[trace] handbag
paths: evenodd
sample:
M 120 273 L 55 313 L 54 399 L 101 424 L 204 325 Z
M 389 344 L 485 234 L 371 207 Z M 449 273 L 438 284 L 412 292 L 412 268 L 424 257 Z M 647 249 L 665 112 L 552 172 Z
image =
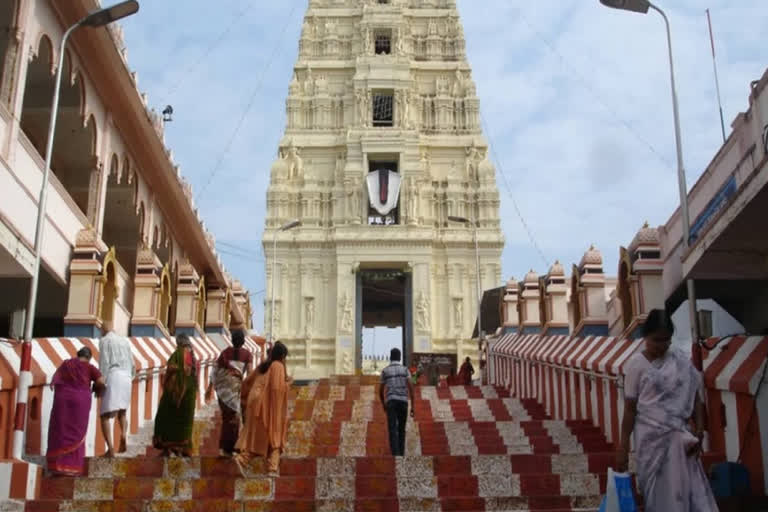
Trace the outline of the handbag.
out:
M 638 510 L 634 497 L 632 486 L 631 477 L 629 473 L 624 473 L 614 472 L 612 468 L 609 468 L 607 481 L 606 494 L 602 501 L 599 512 L 637 512 Z

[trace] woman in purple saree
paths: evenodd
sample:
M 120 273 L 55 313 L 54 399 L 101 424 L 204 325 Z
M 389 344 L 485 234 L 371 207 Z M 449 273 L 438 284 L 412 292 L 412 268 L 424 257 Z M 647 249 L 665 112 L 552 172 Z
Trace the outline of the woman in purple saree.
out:
M 703 385 L 701 374 L 693 367 L 690 358 L 675 348 L 670 349 L 674 326 L 664 311 L 652 309 L 642 329 L 645 340 L 645 350 L 632 356 L 625 366 L 625 404 L 618 468 L 621 472 L 626 470 L 630 447 L 630 436 L 634 430 L 638 490 L 643 496 L 646 512 L 716 512 L 718 509 L 699 458 L 704 428 L 704 407 L 699 394 Z
M 84 470 L 85 442 L 90 414 L 92 398 L 92 382 L 94 392 L 99 393 L 104 390 L 104 382 L 100 371 L 89 363 L 92 356 L 90 348 L 84 347 L 77 352 L 77 356 L 62 363 L 53 376 L 51 386 L 55 391 L 49 426 L 46 458 L 49 472 L 54 475 L 80 476 Z

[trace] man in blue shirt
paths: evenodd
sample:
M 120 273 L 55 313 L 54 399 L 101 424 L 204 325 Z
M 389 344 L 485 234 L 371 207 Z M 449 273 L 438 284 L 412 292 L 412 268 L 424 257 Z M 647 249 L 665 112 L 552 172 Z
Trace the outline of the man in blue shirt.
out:
M 405 449 L 405 436 L 409 397 L 413 401 L 414 393 L 409 370 L 399 362 L 401 358 L 401 351 L 397 348 L 393 348 L 390 353 L 390 364 L 381 372 L 381 384 L 379 394 L 381 402 L 387 414 L 390 448 L 393 456 L 403 456 Z M 411 416 L 413 416 L 413 408 L 411 408 Z

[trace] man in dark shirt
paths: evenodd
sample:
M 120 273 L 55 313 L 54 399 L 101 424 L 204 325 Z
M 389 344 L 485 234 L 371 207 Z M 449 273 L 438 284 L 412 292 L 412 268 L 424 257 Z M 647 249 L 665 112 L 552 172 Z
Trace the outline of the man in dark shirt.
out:
M 408 412 L 408 400 L 415 398 L 409 370 L 399 362 L 401 358 L 401 350 L 393 348 L 390 354 L 390 365 L 383 369 L 381 376 L 381 384 L 379 393 L 380 399 L 387 414 L 390 448 L 393 456 L 403 456 L 405 449 L 405 435 Z M 413 416 L 413 408 L 411 408 L 411 416 Z

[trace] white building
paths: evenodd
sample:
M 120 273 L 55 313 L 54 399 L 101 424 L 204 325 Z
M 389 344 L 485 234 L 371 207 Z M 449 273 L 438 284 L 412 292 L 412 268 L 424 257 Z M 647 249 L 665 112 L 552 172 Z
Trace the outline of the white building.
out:
M 476 316 L 476 270 L 473 226 L 478 228 L 481 288 L 494 288 L 501 283 L 500 257 L 504 242 L 499 219 L 499 197 L 486 140 L 482 137 L 477 92 L 465 54 L 465 41 L 454 0 L 311 0 L 304 21 L 298 57 L 287 100 L 287 126 L 272 168 L 264 242 L 267 274 L 265 329 L 270 334 L 272 283 L 275 279 L 274 338 L 283 340 L 290 349 L 294 375 L 300 378 L 320 377 L 333 373 L 352 373 L 362 367 L 361 334 L 363 326 L 402 326 L 404 352 L 439 352 L 476 357 L 478 345 L 470 339 Z M 277 253 L 271 245 L 278 229 L 296 218 L 302 222 L 299 228 L 277 233 Z M 467 218 L 468 223 L 450 221 L 449 216 Z M 275 275 L 271 275 L 274 257 L 277 261 Z

